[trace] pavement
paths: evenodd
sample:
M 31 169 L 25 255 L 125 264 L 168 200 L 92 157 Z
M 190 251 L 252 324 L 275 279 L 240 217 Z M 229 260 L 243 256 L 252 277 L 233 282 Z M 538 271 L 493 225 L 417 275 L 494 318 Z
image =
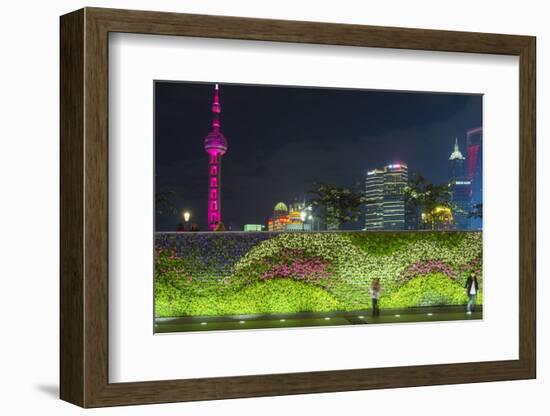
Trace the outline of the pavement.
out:
M 198 331 L 220 331 L 253 329 L 276 328 L 309 327 L 349 325 L 389 324 L 449 321 L 482 320 L 482 307 L 478 306 L 472 314 L 467 314 L 465 306 L 434 306 L 432 307 L 420 307 L 401 309 L 382 309 L 379 316 L 372 317 L 372 310 L 365 310 L 346 312 L 307 313 L 252 315 L 219 316 L 159 318 L 155 318 L 155 333 L 193 332 Z

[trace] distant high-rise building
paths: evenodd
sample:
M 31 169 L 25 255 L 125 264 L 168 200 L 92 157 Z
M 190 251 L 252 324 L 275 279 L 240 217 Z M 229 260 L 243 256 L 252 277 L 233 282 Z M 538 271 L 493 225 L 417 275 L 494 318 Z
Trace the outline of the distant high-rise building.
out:
M 455 139 L 454 149 L 449 158 L 449 170 L 448 174 L 449 178 L 461 178 L 465 177 L 466 173 L 466 159 L 460 151 L 458 142 L 458 138 Z
M 370 230 L 381 230 L 384 228 L 383 215 L 384 180 L 384 170 L 380 169 L 375 169 L 367 172 L 366 183 L 366 202 L 365 225 L 365 229 Z
M 466 159 L 461 152 L 459 148 L 458 140 L 456 137 L 455 142 L 454 149 L 449 158 L 449 185 L 451 189 L 451 201 L 455 207 L 452 217 L 453 217 L 456 229 L 470 229 L 470 218 L 468 214 L 471 210 L 471 191 L 472 181 L 468 178 L 466 170 Z
M 399 163 L 386 165 L 383 169 L 374 169 L 367 172 L 366 183 L 366 207 L 365 230 L 401 230 L 405 229 L 406 218 L 405 199 L 404 191 L 408 181 L 408 169 L 407 165 Z
M 482 192 L 483 185 L 482 170 L 482 162 L 483 156 L 482 141 L 483 131 L 481 126 L 470 130 L 466 132 L 467 164 L 467 177 L 472 182 L 471 189 L 471 200 L 472 206 L 483 203 Z M 482 218 L 474 218 L 471 220 L 473 228 L 482 228 Z
M 384 167 L 384 190 L 383 209 L 384 213 L 383 217 L 384 225 L 384 229 L 389 230 L 403 230 L 405 227 L 405 196 L 404 192 L 408 182 L 408 167 L 404 164 L 391 164 Z

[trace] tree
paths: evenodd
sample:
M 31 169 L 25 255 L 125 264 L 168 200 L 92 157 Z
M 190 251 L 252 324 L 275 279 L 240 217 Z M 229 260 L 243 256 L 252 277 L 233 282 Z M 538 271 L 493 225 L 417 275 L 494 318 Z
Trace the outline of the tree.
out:
M 431 229 L 435 229 L 436 225 L 441 222 L 446 222 L 447 215 L 433 215 L 436 211 L 439 212 L 436 208 L 446 207 L 453 208 L 450 201 L 451 195 L 451 189 L 448 183 L 436 185 L 427 180 L 421 175 L 417 173 L 409 181 L 404 190 L 405 198 L 405 202 L 414 206 L 419 210 L 423 219 L 422 221 L 425 225 L 430 224 Z
M 308 192 L 316 196 L 311 199 L 312 205 L 318 209 L 323 220 L 329 229 L 338 229 L 341 224 L 352 221 L 357 221 L 361 214 L 361 206 L 365 201 L 363 194 L 351 188 L 341 187 L 331 184 L 318 184 L 316 188 Z
M 176 213 L 177 211 L 176 207 L 172 199 L 177 195 L 174 191 L 160 191 L 155 193 L 155 209 L 159 214 L 170 213 Z
M 473 211 L 471 211 L 466 215 L 470 218 L 479 218 L 479 219 L 483 218 L 483 206 L 482 202 L 477 204 L 473 206 Z

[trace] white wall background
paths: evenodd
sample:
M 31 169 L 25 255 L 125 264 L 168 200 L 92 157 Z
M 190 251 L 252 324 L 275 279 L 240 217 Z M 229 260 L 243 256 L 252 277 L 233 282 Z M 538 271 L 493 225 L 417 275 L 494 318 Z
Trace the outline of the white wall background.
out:
M 40 414 L 73 415 L 84 411 L 58 400 L 58 176 L 59 172 L 58 123 L 59 53 L 58 16 L 83 6 L 95 6 L 272 18 L 536 35 L 538 43 L 538 214 L 538 321 L 539 345 L 538 380 L 297 396 L 90 410 L 86 414 L 119 415 L 157 415 L 168 414 L 191 415 L 314 414 L 318 415 L 347 414 L 415 415 L 512 414 L 546 415 L 550 406 L 550 361 L 546 359 L 544 350 L 550 333 L 543 325 L 549 313 L 542 300 L 550 297 L 544 277 L 549 261 L 543 258 L 544 244 L 550 237 L 549 222 L 544 220 L 542 212 L 549 209 L 548 190 L 543 194 L 543 185 L 550 177 L 542 162 L 550 156 L 550 147 L 544 139 L 545 102 L 550 101 L 550 92 L 545 64 L 550 54 L 550 34 L 544 2 L 535 0 L 513 1 L 464 1 L 451 3 L 438 1 L 406 0 L 377 2 L 280 0 L 268 3 L 249 0 L 218 1 L 214 0 L 159 0 L 83 1 L 53 0 L 46 2 L 20 0 L 3 4 L 0 22 L 2 59 L 0 63 L 0 170 L 2 202 L 0 206 L 0 274 L 2 281 L 0 292 L 1 339 L 0 346 L 0 409 L 3 414 Z

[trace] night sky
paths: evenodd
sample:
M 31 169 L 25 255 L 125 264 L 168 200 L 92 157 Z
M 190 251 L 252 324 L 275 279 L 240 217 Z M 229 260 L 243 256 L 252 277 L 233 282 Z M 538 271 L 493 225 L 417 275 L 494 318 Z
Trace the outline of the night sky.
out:
M 467 130 L 482 125 L 482 95 L 398 92 L 384 91 L 220 84 L 221 130 L 228 140 L 228 150 L 222 160 L 222 218 L 227 228 L 242 230 L 244 224 L 265 224 L 277 202 L 291 203 L 296 199 L 301 201 L 314 186 L 314 182 L 325 182 L 345 186 L 359 185 L 363 191 L 367 171 L 394 162 L 407 163 L 410 177 L 418 171 L 434 183 L 447 182 L 448 158 L 458 137 L 461 152 L 465 155 L 465 135 Z M 178 213 L 156 212 L 156 231 L 173 231 L 181 220 L 184 209 L 191 212 L 191 223 L 197 223 L 201 230 L 206 230 L 208 159 L 203 147 L 203 140 L 210 130 L 212 116 L 211 111 L 214 83 L 156 82 L 155 87 L 155 156 L 156 192 L 171 191 L 176 193 L 173 201 Z M 354 228 L 362 228 L 365 220 L 361 218 Z

